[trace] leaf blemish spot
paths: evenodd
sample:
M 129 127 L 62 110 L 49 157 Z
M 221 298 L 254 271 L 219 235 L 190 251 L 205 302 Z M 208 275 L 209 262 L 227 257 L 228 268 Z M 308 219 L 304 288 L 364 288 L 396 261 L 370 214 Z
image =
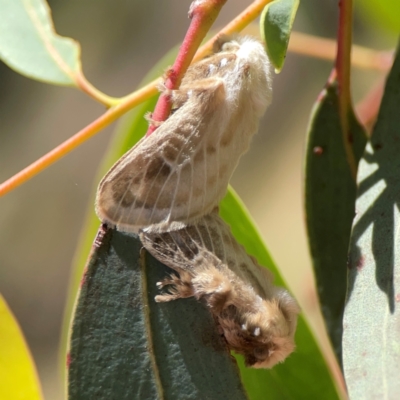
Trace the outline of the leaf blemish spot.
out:
M 365 259 L 364 256 L 361 256 L 358 260 L 356 264 L 357 271 L 360 272 L 363 268 L 365 263 Z
M 316 146 L 313 148 L 313 152 L 314 154 L 319 156 L 323 154 L 324 153 L 324 149 L 320 146 Z

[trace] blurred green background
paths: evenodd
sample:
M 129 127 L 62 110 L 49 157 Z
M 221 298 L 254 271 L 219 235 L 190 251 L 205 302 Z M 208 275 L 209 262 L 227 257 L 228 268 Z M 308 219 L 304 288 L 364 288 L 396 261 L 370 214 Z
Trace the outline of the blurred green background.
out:
M 113 132 L 113 125 L 27 183 L 0 199 L 0 290 L 19 320 L 37 363 L 46 399 L 63 399 L 58 360 L 58 347 L 72 261 L 88 205 L 88 198 L 95 184 L 94 177 Z M 231 182 L 256 220 L 273 255 L 311 322 L 329 357 L 330 352 L 318 309 L 303 222 L 302 187 L 303 149 L 310 111 L 331 70 L 332 62 L 313 59 L 289 53 L 283 71 L 275 77 L 273 103 L 264 118 L 250 150 L 243 158 Z M 187 16 L 190 0 L 146 0 L 50 0 L 57 33 L 77 39 L 81 43 L 83 69 L 88 79 L 107 94 L 121 96 L 134 90 L 148 70 L 172 47 L 181 41 L 189 23 Z M 102 107 L 77 90 L 47 85 L 24 78 L 0 63 L 0 181 L 3 181 L 84 127 L 103 112 Z M 356 2 L 354 43 L 382 50 L 393 48 L 396 44 L 396 30 L 400 31 L 400 8 L 398 0 Z M 337 29 L 337 1 L 304 0 L 300 5 L 294 28 L 298 31 L 334 39 Z M 377 72 L 354 69 L 352 79 L 354 101 L 360 100 L 382 74 Z M 250 1 L 228 0 L 214 27 L 222 27 L 241 11 Z

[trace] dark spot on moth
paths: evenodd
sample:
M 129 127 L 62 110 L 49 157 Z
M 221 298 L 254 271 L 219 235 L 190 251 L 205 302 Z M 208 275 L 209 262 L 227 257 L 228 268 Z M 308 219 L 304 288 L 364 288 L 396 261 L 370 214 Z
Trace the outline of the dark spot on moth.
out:
M 162 151 L 164 156 L 168 161 L 176 161 L 178 157 L 183 145 L 183 138 L 175 134 L 178 133 L 176 131 L 174 135 L 169 136 L 167 144 L 166 142 L 165 144 L 165 139 L 162 139 L 164 140 L 158 142 L 158 145 L 164 149 Z
M 216 147 L 212 145 L 208 145 L 206 150 L 208 155 L 216 153 Z
M 143 176 L 142 175 L 138 175 L 134 177 L 132 181 L 132 183 L 136 185 L 140 183 L 143 178 Z
M 189 244 L 184 244 L 186 245 L 181 246 L 181 250 L 183 253 L 186 259 L 192 260 L 198 252 L 198 251 L 197 247 Z
M 161 178 L 165 178 L 166 177 L 171 173 L 171 169 L 170 166 L 165 163 L 161 158 L 157 157 L 150 161 L 147 170 L 145 174 L 145 179 L 147 180 L 151 180 L 158 176 Z
M 140 200 L 137 198 L 135 200 L 135 207 L 142 207 L 144 206 L 146 208 L 152 208 L 151 206 L 147 207 L 146 207 L 145 203 L 144 203 Z
M 221 146 L 226 146 L 230 144 L 233 138 L 233 133 L 235 132 L 227 132 L 222 138 L 220 144 L 221 142 Z
M 167 161 L 173 162 L 176 161 L 179 154 L 179 149 L 172 145 L 168 144 L 163 148 L 163 155 Z
M 131 206 L 135 199 L 135 197 L 129 188 L 131 184 L 131 176 L 127 175 L 121 175 L 114 183 L 113 181 L 112 188 L 113 198 L 115 202 L 123 207 L 127 207 Z
M 118 202 L 122 207 L 127 208 L 131 206 L 135 201 L 136 198 L 135 197 L 132 193 L 132 192 L 128 190 L 122 197 L 118 198 Z M 115 198 L 115 195 L 114 198 L 117 201 Z
M 129 186 L 131 182 L 131 177 L 129 174 L 123 175 L 125 174 L 120 174 L 112 183 L 112 190 L 114 199 L 116 195 L 119 199 L 123 195 Z
M 193 260 L 193 259 L 199 252 L 198 246 L 191 236 L 171 233 L 171 237 L 172 241 L 176 243 L 186 259 Z
M 234 267 L 236 263 L 236 260 L 234 258 L 230 257 L 229 256 L 226 260 L 226 263 L 230 266 Z
M 242 262 L 240 265 L 240 269 L 243 271 L 247 271 L 247 267 L 246 263 Z
M 130 187 L 132 184 L 132 177 L 128 175 L 121 175 L 112 185 L 112 193 L 113 199 L 116 203 L 122 207 L 126 208 L 131 206 L 135 201 L 138 202 L 135 196 L 130 189 Z M 137 183 L 141 181 L 142 177 L 141 176 L 137 176 L 133 179 L 133 183 L 137 184 Z M 138 208 L 141 206 L 137 204 Z

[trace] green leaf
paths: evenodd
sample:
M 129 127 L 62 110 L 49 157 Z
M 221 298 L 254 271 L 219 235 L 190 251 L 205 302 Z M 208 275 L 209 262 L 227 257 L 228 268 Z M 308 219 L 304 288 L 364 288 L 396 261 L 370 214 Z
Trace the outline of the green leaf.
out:
M 347 258 L 351 227 L 354 216 L 356 193 L 356 183 L 351 171 L 345 150 L 339 113 L 336 83 L 327 85 L 315 106 L 312 116 L 307 139 L 305 174 L 305 207 L 308 238 L 320 303 L 327 330 L 339 363 L 341 363 L 342 323 L 347 285 Z M 356 120 L 352 112 L 350 112 L 349 120 L 350 127 L 352 152 L 356 165 L 362 155 L 366 142 L 366 136 L 362 128 Z
M 55 33 L 50 10 L 45 0 L 0 0 L 0 58 L 11 68 L 17 72 L 30 78 L 55 84 L 76 86 L 76 74 L 80 72 L 80 48 L 78 43 L 71 39 L 59 36 Z
M 397 399 L 400 392 L 399 368 L 400 362 L 400 257 L 400 242 L 399 238 L 400 226 L 399 210 L 400 206 L 400 114 L 399 110 L 400 98 L 400 51 L 398 51 L 394 64 L 388 78 L 378 118 L 371 138 L 359 166 L 356 212 L 351 235 L 348 278 L 349 284 L 344 319 L 343 352 L 344 370 L 350 399 Z
M 158 291 L 156 284 L 170 273 L 170 269 L 161 264 L 144 251 L 137 236 L 103 228 L 100 232 L 102 239 L 93 250 L 84 276 L 73 323 L 69 361 L 69 399 L 137 399 L 146 400 L 213 399 L 218 400 L 223 398 L 242 400 L 247 399 L 240 381 L 239 372 L 231 357 L 211 315 L 206 306 L 192 298 L 161 304 L 153 300 Z
M 299 0 L 275 0 L 265 6 L 260 18 L 260 30 L 262 38 L 265 41 L 267 53 L 275 69 L 276 73 L 279 73 L 283 67 L 285 59 L 293 23 L 299 4 Z
M 2 296 L 0 294 L 0 391 L 0 399 L 15 400 L 41 400 L 42 396 L 40 384 L 34 363 L 19 326 L 13 315 Z
M 295 400 L 328 399 L 339 399 L 335 384 L 317 343 L 304 318 L 300 315 L 296 335 L 296 350 L 286 361 L 270 370 L 251 369 L 245 367 L 242 360 L 238 356 L 243 382 L 251 400 L 260 400 L 271 399 L 282 400 L 291 399 Z M 286 286 L 261 237 L 245 207 L 232 189 L 230 190 L 220 205 L 220 213 L 223 218 L 231 227 L 235 237 L 246 249 L 249 254 L 257 258 L 258 262 L 272 271 L 275 276 L 275 283 L 280 286 Z

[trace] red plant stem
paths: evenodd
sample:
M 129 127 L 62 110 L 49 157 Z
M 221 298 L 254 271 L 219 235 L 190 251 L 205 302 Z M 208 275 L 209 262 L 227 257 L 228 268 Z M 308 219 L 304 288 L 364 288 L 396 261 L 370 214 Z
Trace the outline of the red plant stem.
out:
M 205 36 L 217 17 L 222 7 L 228 0 L 196 0 L 192 2 L 189 12 L 191 22 L 174 64 L 168 71 L 164 84 L 167 89 L 172 90 L 177 89 L 197 50 Z M 172 106 L 170 94 L 161 94 L 151 118 L 154 122 L 150 124 L 146 136 L 149 136 L 158 126 L 157 122 L 165 121 L 169 116 Z
M 339 21 L 337 54 L 335 67 L 337 76 L 338 90 L 339 112 L 345 150 L 351 173 L 356 180 L 357 166 L 352 149 L 352 142 L 351 133 L 349 127 L 349 116 L 352 111 L 350 88 L 350 74 L 351 58 L 352 36 L 352 0 L 339 0 Z
M 336 65 L 339 95 L 344 110 L 348 109 L 351 103 L 350 86 L 350 72 L 351 56 L 352 34 L 352 0 L 339 0 L 339 6 L 340 10 L 339 17 L 338 46 L 337 50 Z

